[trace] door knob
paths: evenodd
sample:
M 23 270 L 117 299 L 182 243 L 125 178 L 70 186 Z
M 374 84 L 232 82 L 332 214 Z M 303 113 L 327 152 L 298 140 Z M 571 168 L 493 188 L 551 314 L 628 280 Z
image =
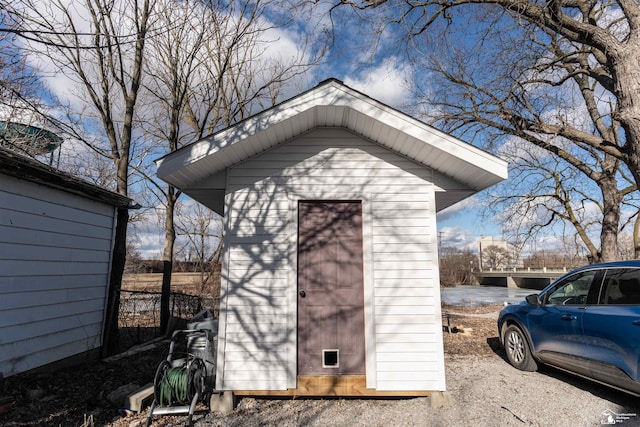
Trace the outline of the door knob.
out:
M 300 297 L 304 298 L 306 296 L 306 292 L 304 290 L 300 290 L 299 293 Z

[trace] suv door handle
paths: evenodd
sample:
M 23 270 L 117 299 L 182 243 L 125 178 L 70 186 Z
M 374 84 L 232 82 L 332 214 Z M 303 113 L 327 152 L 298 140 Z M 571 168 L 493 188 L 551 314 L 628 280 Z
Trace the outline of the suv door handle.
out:
M 635 326 L 640 326 L 640 320 L 636 320 L 631 323 Z
M 561 319 L 564 320 L 570 321 L 572 320 L 576 320 L 577 318 L 577 316 L 576 315 L 568 314 L 563 314 L 562 316 L 561 314 Z

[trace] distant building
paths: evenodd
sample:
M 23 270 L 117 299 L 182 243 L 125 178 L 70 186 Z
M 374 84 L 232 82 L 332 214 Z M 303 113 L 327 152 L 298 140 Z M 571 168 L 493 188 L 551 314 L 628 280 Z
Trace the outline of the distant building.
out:
M 499 269 L 504 268 L 510 268 L 523 267 L 523 263 L 520 249 L 514 245 L 504 240 L 498 239 L 492 236 L 481 236 L 478 242 L 478 252 L 480 267 L 481 270 L 495 268 Z

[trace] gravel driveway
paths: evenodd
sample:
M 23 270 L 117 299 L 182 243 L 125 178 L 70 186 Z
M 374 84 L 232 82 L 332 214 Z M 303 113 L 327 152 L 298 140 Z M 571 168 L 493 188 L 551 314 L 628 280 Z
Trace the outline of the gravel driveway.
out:
M 445 311 L 452 315 L 451 325 L 461 325 L 469 334 L 444 334 L 445 360 L 447 387 L 453 402 L 449 407 L 432 407 L 429 398 L 391 399 L 241 399 L 236 410 L 230 415 L 212 414 L 196 415 L 193 422 L 197 426 L 278 426 L 359 426 L 376 427 L 402 426 L 455 427 L 538 426 L 561 427 L 601 426 L 610 421 L 619 426 L 640 426 L 640 399 L 545 366 L 538 372 L 532 373 L 519 371 L 509 365 L 501 356 L 504 352 L 498 341 L 495 320 L 500 307 L 447 307 Z M 153 427 L 182 425 L 187 418 L 181 417 L 154 417 Z M 135 427 L 141 425 L 145 415 L 141 414 L 136 421 L 117 425 L 117 427 Z
M 611 420 L 617 425 L 640 426 L 640 399 L 546 367 L 536 373 L 521 372 L 513 368 L 498 356 L 446 356 L 447 388 L 453 399 L 453 405 L 442 408 L 431 408 L 429 398 L 397 399 L 384 400 L 376 399 L 363 400 L 357 399 L 314 399 L 283 400 L 246 398 L 241 400 L 236 411 L 228 415 L 211 414 L 195 417 L 195 426 L 405 426 L 572 426 L 600 426 Z

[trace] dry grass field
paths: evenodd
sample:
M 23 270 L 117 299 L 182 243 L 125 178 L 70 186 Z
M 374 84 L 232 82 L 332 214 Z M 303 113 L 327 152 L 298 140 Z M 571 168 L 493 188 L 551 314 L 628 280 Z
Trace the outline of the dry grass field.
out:
M 219 290 L 220 280 L 220 274 L 219 271 L 212 274 L 211 278 L 208 279 L 200 273 L 172 273 L 171 291 L 194 295 L 200 295 L 203 291 L 209 294 L 213 295 Z M 162 273 L 144 273 L 142 274 L 125 274 L 123 278 L 122 285 L 122 290 L 137 291 L 160 292 L 162 283 Z

